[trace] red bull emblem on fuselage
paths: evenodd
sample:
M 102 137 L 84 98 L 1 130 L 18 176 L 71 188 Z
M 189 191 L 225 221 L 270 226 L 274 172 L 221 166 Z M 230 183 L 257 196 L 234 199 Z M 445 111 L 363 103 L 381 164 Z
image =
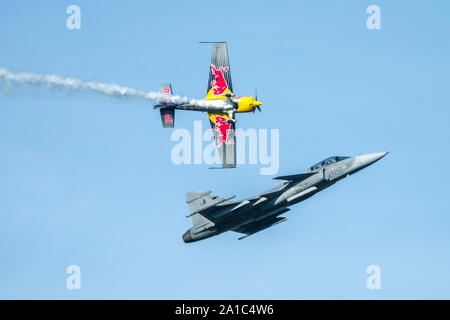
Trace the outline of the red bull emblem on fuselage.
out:
M 225 67 L 221 66 L 218 68 L 212 64 L 211 63 L 211 67 L 212 75 L 213 75 L 215 79 L 211 81 L 211 86 L 213 90 L 213 96 L 220 95 L 221 95 L 228 89 L 228 85 L 225 79 L 223 72 L 224 72 L 228 71 L 229 67 Z
M 216 134 L 218 134 L 217 145 L 219 148 L 222 144 L 222 142 L 226 144 L 234 144 L 234 142 L 233 138 L 229 138 L 228 136 L 230 132 L 231 127 L 231 123 L 227 121 L 228 120 L 224 117 L 220 116 L 216 116 L 215 119 L 215 125 L 214 130 L 216 130 Z

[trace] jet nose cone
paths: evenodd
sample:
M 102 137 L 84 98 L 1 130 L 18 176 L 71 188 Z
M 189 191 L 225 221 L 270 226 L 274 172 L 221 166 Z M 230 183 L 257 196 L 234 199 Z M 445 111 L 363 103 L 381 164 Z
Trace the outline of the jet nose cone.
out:
M 361 167 L 365 167 L 372 164 L 382 158 L 388 154 L 388 152 L 381 152 L 377 153 L 374 153 L 358 156 L 358 160 Z
M 187 243 L 193 242 L 192 235 L 191 237 L 190 230 L 189 230 L 185 232 L 182 237 L 184 242 Z

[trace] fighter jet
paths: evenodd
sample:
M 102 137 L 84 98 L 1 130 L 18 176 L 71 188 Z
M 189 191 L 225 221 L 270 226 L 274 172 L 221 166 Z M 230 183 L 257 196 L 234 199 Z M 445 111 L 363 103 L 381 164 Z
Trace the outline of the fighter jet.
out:
M 212 191 L 202 192 L 192 191 L 186 194 L 186 199 L 190 212 L 187 216 L 192 218 L 193 226 L 184 233 L 182 237 L 185 243 L 195 242 L 204 239 L 229 231 L 233 231 L 243 234 L 239 239 L 240 240 L 258 232 L 288 220 L 286 217 L 280 216 L 290 211 L 289 206 L 303 201 L 317 193 L 329 187 L 338 181 L 351 175 L 367 167 L 385 156 L 388 152 L 382 152 L 362 155 L 354 157 L 332 156 L 318 163 L 301 173 L 273 178 L 281 181 L 279 185 L 255 196 L 241 201 L 231 201 L 235 196 L 224 198 L 211 195 Z

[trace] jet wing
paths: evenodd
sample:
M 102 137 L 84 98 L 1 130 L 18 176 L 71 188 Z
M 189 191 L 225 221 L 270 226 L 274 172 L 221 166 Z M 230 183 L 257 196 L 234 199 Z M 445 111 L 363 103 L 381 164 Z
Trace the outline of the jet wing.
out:
M 317 174 L 317 172 L 305 172 L 307 173 L 303 173 L 292 175 L 281 176 L 273 178 L 274 179 L 278 180 L 291 181 L 299 181 L 304 180 L 308 178 L 313 175 Z
M 241 222 L 244 217 L 247 221 L 231 230 L 246 234 L 241 239 L 284 221 L 288 218 L 283 217 L 279 218 L 278 216 L 288 211 L 288 208 L 277 209 L 255 217 L 246 216 L 249 210 L 253 210 L 261 203 L 267 200 L 267 198 L 258 196 L 239 201 L 230 201 L 234 196 L 223 198 L 211 195 L 212 190 L 203 192 L 192 191 L 186 194 L 186 201 L 189 206 L 190 213 L 186 216 L 192 218 L 194 228 L 200 231 L 210 229 L 223 222 L 223 219 L 237 219 Z
M 283 182 L 276 186 L 257 195 L 259 197 L 272 198 L 280 194 L 286 189 L 286 185 L 289 184 L 289 181 L 283 181 Z
M 187 202 L 189 206 L 190 212 L 187 217 L 201 216 L 208 219 L 214 223 L 219 222 L 225 218 L 228 219 L 234 219 L 243 215 L 245 215 L 248 210 L 253 210 L 263 202 L 267 201 L 267 198 L 257 196 L 238 201 L 230 201 L 236 196 L 232 196 L 227 198 L 223 198 L 216 196 L 211 196 L 211 190 L 203 193 L 195 191 L 192 191 L 186 194 Z M 257 221 L 264 219 L 277 213 L 278 215 L 283 213 L 286 211 L 272 212 L 263 216 L 256 218 Z
M 270 217 L 266 219 L 260 221 L 256 221 L 252 223 L 248 224 L 245 225 L 239 228 L 232 230 L 241 233 L 246 234 L 238 239 L 241 240 L 251 235 L 283 222 L 287 220 L 287 217 L 281 217 L 277 216 L 275 217 Z M 286 211 L 289 211 L 289 209 L 286 209 Z

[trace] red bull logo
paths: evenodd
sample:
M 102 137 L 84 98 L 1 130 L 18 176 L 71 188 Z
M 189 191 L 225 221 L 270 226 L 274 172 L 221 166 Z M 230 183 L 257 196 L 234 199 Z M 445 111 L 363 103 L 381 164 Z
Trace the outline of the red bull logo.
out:
M 217 143 L 217 147 L 221 147 L 222 143 L 229 144 L 234 144 L 234 140 L 232 138 L 228 140 L 228 134 L 230 133 L 230 129 L 232 124 L 228 122 L 226 118 L 221 116 L 216 116 L 215 119 L 215 125 L 214 129 L 218 135 Z
M 221 66 L 217 69 L 212 63 L 211 66 L 211 70 L 213 75 L 215 79 L 211 81 L 211 86 L 213 90 L 213 96 L 220 95 L 221 95 L 228 89 L 228 85 L 225 79 L 223 72 L 224 72 L 228 71 L 229 67 L 225 67 Z
M 165 122 L 169 124 L 169 123 L 173 123 L 173 119 L 172 119 L 170 114 L 166 113 L 164 117 L 165 117 Z
M 161 93 L 164 95 L 169 95 L 170 93 L 170 88 L 166 87 L 167 88 L 161 88 Z M 164 98 L 161 102 L 165 103 L 169 102 L 165 99 Z

